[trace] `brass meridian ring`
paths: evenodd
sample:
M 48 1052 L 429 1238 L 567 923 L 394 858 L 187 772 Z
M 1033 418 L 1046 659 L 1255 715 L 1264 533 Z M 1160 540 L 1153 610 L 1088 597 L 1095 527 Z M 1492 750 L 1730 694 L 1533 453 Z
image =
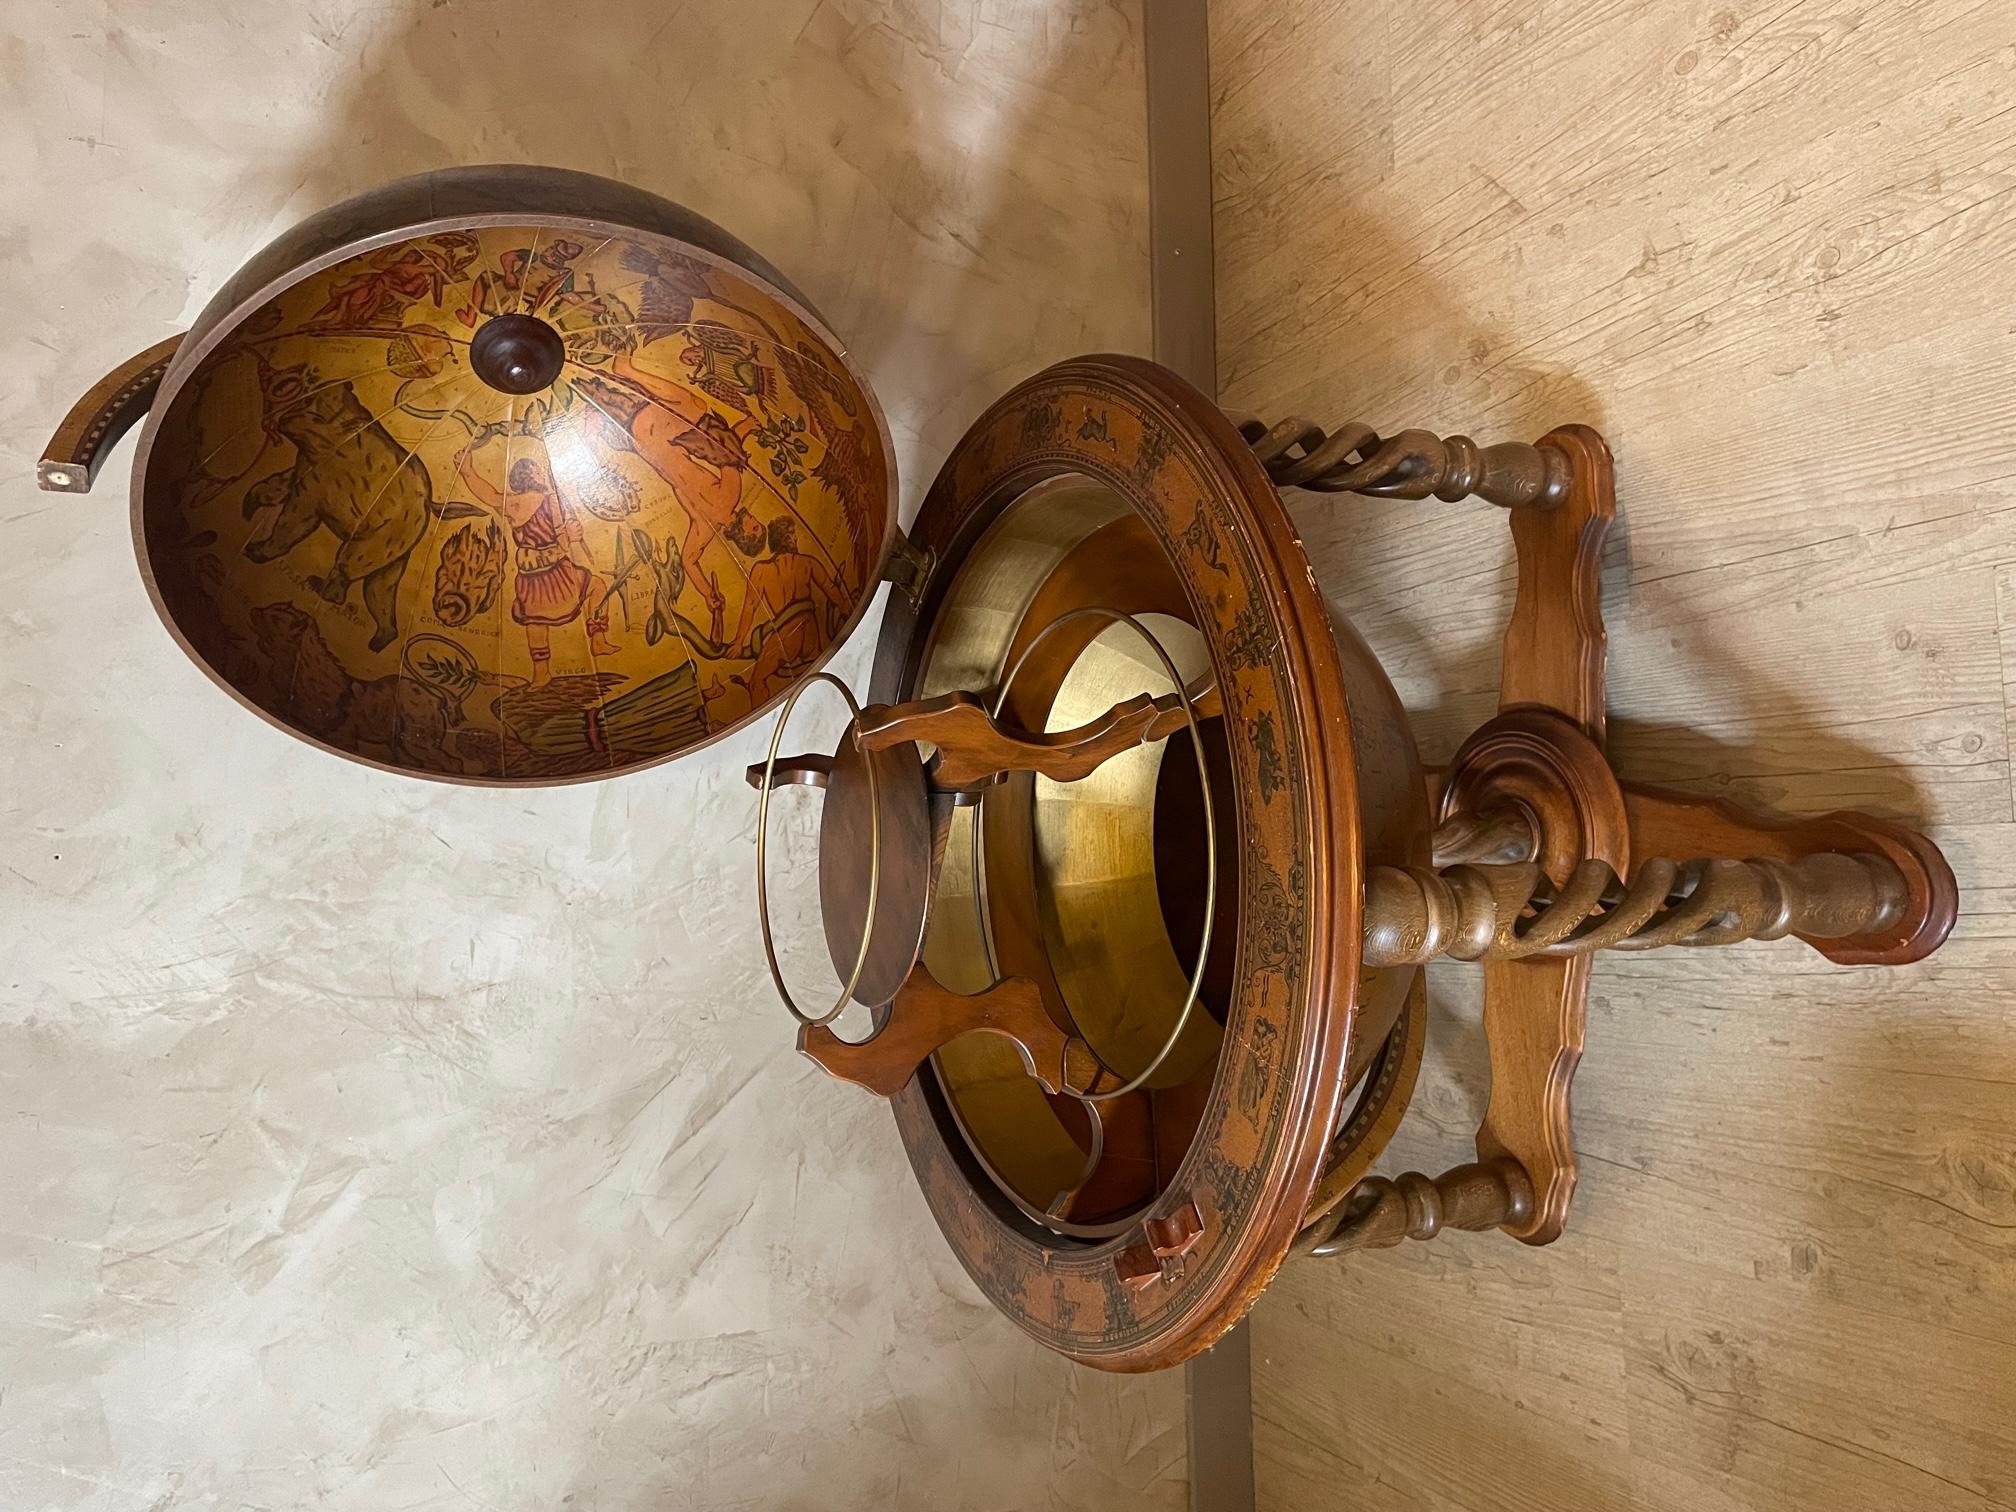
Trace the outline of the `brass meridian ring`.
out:
M 870 812 L 870 864 L 868 895 L 861 941 L 852 972 L 832 1008 L 821 1017 L 808 1016 L 796 1003 L 786 986 L 776 955 L 767 896 L 767 821 L 777 758 L 788 721 L 799 699 L 816 682 L 826 682 L 835 688 L 849 708 L 850 719 L 844 739 L 857 739 L 862 711 L 847 685 L 833 674 L 821 670 L 804 677 L 790 692 L 779 713 L 767 751 L 759 797 L 756 849 L 757 896 L 762 944 L 773 984 L 788 1011 L 805 1027 L 829 1025 L 846 1009 L 865 969 L 874 929 L 881 876 L 881 817 L 879 792 L 874 761 L 865 761 Z
M 1187 686 L 1161 641 L 1142 623 L 1128 612 L 1101 606 L 1086 606 L 1066 612 L 1049 622 L 1021 651 L 1003 678 L 991 712 L 999 720 L 1015 682 L 1031 655 L 1058 629 L 1086 617 L 1126 625 L 1142 638 L 1162 666 L 1182 707 L 1198 766 L 1206 845 L 1205 901 L 1200 947 L 1184 1004 L 1161 1048 L 1144 1069 L 1117 1089 L 1101 1093 L 1076 1091 L 1066 1084 L 1063 1091 L 1083 1103 L 1094 1104 L 1115 1100 L 1140 1089 L 1161 1066 L 1183 1034 L 1200 994 L 1214 919 L 1217 872 L 1217 852 L 1209 773 L 1199 724 Z M 974 894 L 984 924 L 980 932 L 990 974 L 998 981 L 1001 975 L 992 942 L 991 921 L 987 918 L 982 846 L 973 846 Z M 1104 1071 L 1117 1075 L 1092 1046 L 1079 1037 Z M 1095 1136 L 1095 1164 L 1099 1147 Z

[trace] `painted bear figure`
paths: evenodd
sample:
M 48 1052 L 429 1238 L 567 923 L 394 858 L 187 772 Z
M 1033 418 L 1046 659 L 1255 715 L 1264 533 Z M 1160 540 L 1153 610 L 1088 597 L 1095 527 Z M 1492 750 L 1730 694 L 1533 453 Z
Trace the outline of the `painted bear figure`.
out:
M 398 636 L 398 590 L 411 552 L 424 535 L 435 510 L 430 474 L 414 452 L 400 445 L 368 411 L 348 381 L 312 386 L 301 398 L 268 410 L 268 421 L 274 431 L 294 444 L 298 456 L 292 468 L 264 479 L 246 493 L 245 514 L 274 510 L 264 530 L 245 543 L 244 554 L 255 562 L 270 562 L 292 550 L 323 526 L 341 542 L 329 573 L 309 582 L 329 603 L 342 603 L 353 584 L 361 584 L 363 603 L 374 625 L 371 649 L 382 650 Z M 478 513 L 467 506 L 455 513 Z

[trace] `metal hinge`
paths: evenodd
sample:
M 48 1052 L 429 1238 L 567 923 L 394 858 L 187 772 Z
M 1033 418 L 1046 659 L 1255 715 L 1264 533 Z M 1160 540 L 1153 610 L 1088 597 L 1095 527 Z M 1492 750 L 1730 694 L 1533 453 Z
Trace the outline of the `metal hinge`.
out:
M 890 552 L 884 567 L 884 577 L 898 591 L 904 594 L 914 608 L 921 607 L 925 587 L 935 566 L 935 553 L 915 545 L 900 529 L 893 534 Z

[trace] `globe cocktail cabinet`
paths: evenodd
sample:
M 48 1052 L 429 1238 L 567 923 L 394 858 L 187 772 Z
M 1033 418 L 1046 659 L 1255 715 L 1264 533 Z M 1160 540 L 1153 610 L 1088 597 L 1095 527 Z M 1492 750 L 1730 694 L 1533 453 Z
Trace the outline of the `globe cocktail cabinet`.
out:
M 761 942 L 777 968 L 767 905 L 769 812 L 787 786 L 819 789 L 818 897 L 838 991 L 810 1002 L 777 977 L 805 1055 L 891 1104 L 927 1202 L 960 1260 L 992 1302 L 1041 1342 L 1086 1364 L 1129 1371 L 1176 1364 L 1233 1327 L 1284 1261 L 1492 1227 L 1534 1245 L 1562 1234 L 1577 1178 L 1568 1102 L 1595 953 L 1797 937 L 1839 964 L 1905 965 L 1939 946 L 1957 911 L 1952 872 L 1924 836 L 1858 812 L 1787 821 L 1619 780 L 1606 761 L 1598 551 L 1614 509 L 1610 455 L 1595 432 L 1571 425 L 1525 445 L 1243 420 L 1149 361 L 1106 355 L 1057 364 L 1001 397 L 951 452 L 908 532 L 897 529 L 892 444 L 873 394 L 844 346 L 782 275 L 714 225 L 639 190 L 557 170 L 487 167 L 407 179 L 318 215 L 253 258 L 185 335 L 141 355 L 78 403 L 41 464 L 43 486 L 82 492 L 115 437 L 149 408 L 131 495 L 142 574 L 171 634 L 231 696 L 320 747 L 413 777 L 518 786 L 607 777 L 680 756 L 781 707 L 765 761 L 754 764 Z M 1519 561 L 1497 713 L 1439 771 L 1424 768 L 1395 692 L 1304 554 L 1278 490 L 1287 486 L 1503 507 Z M 1372 1175 L 1414 1089 L 1427 1025 L 1424 966 L 1438 956 L 1482 962 L 1492 1084 L 1472 1162 L 1439 1174 Z M 886 580 L 892 583 L 868 688 L 831 752 L 791 753 L 787 720 Z M 869 1033 L 849 1041 L 833 1025 L 849 1004 L 868 1009 Z

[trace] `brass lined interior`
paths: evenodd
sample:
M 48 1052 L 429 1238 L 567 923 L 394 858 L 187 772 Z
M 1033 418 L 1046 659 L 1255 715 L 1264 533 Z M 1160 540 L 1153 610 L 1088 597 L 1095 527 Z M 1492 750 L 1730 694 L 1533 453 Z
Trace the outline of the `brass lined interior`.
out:
M 989 985 L 989 941 L 999 972 L 1035 980 L 1054 1019 L 1083 1036 L 1112 1072 L 1129 1078 L 1153 1060 L 1183 1005 L 1193 960 L 1174 945 L 1159 900 L 1154 842 L 1158 791 L 1196 786 L 1158 783 L 1163 762 L 1194 761 L 1187 739 L 1130 751 L 1075 784 L 1023 775 L 991 791 L 981 809 L 956 813 L 923 956 L 930 971 L 949 987 L 975 992 Z M 1141 616 L 1188 681 L 1208 670 L 1208 658 L 1180 584 L 1150 531 L 1117 495 L 1085 479 L 1061 479 L 1032 490 L 1009 506 L 962 563 L 930 632 L 914 695 L 996 687 L 1012 659 L 1061 613 L 1095 604 Z M 1062 1213 L 1065 1232 L 1101 1233 L 1147 1202 L 1180 1164 L 1204 1105 L 1223 1036 L 1214 1013 L 1198 1011 L 1147 1089 L 1103 1106 L 1103 1152 L 1086 1181 L 1092 1131 L 1086 1109 L 1067 1098 L 1048 1098 L 998 1037 L 970 1034 L 939 1052 L 933 1066 L 968 1144 L 1009 1195 L 1032 1216 L 1044 1215 L 1058 1195 L 1086 1183 Z M 1006 714 L 1028 727 L 1055 731 L 1081 724 L 1127 696 L 1173 691 L 1152 650 L 1125 625 L 1092 623 L 1048 640 L 1018 678 Z M 1222 857 L 1235 865 L 1230 812 L 1220 816 Z
M 1195 762 L 1187 739 L 1149 744 L 1115 758 L 1081 781 L 1066 784 L 1035 777 L 1031 811 L 1036 896 L 1044 941 L 1065 1002 L 1080 1033 L 1107 1067 L 1130 1080 L 1144 1069 L 1164 1044 L 1174 1010 L 1184 1000 L 1194 959 L 1180 958 L 1164 921 L 1158 894 L 1152 817 L 1163 762 Z M 1101 633 L 1072 663 L 1052 704 L 1046 728 L 1057 731 L 1085 723 L 1121 700 L 1143 691 L 1158 695 L 1174 691 L 1149 649 L 1126 626 L 1114 624 Z M 1208 1015 L 1198 1014 L 1187 1025 L 1182 1039 L 1149 1082 L 1156 1088 L 1188 1082 L 1215 1053 L 1220 1036 Z M 1195 627 L 1169 616 L 1150 615 L 1147 622 L 1188 682 L 1209 666 L 1204 644 Z

